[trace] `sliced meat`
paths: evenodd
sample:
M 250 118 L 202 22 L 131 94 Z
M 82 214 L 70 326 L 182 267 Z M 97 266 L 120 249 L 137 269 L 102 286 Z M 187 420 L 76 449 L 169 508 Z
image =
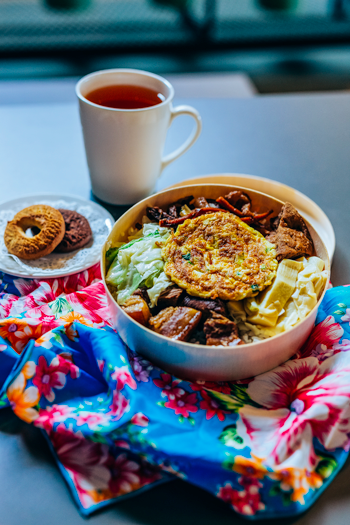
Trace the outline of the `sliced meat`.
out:
M 134 296 L 138 296 L 142 298 L 148 305 L 149 301 L 149 297 L 146 288 L 138 288 L 138 289 L 134 291 L 132 295 Z
M 122 305 L 122 309 L 131 317 L 136 321 L 145 326 L 147 325 L 149 318 L 150 320 L 151 314 L 149 308 L 145 300 L 141 297 L 137 295 L 133 295 Z
M 183 341 L 187 341 L 191 336 L 201 319 L 202 313 L 194 309 L 185 307 L 169 307 L 161 311 L 149 320 L 149 327 L 156 332 L 172 339 Z
M 224 316 L 226 312 L 224 302 L 219 299 L 214 300 L 210 299 L 205 299 L 197 297 L 186 295 L 182 301 L 182 304 L 187 307 L 193 308 L 202 312 L 205 317 L 211 316 L 211 311 L 216 312 Z
M 241 211 L 244 215 L 248 215 L 250 213 L 251 201 L 250 197 L 245 193 L 239 190 L 235 190 L 224 196 L 225 199 L 233 206 Z
M 193 203 L 195 208 L 206 208 L 210 207 L 209 203 L 208 202 L 205 198 L 205 197 L 200 196 L 200 197 L 195 198 L 194 203 Z
M 278 226 L 288 228 L 302 232 L 311 241 L 311 237 L 305 222 L 302 217 L 292 204 L 286 202 L 283 207 L 279 215 L 279 222 Z
M 177 218 L 178 214 L 177 213 L 177 209 L 175 205 L 170 205 L 168 209 L 168 213 L 171 217 L 176 218 Z
M 179 287 L 176 286 L 168 288 L 161 293 L 158 299 L 157 305 L 161 308 L 165 308 L 171 306 L 175 307 L 178 303 L 180 298 L 184 292 L 184 290 Z
M 238 331 L 235 323 L 231 321 L 225 317 L 213 311 L 212 314 L 205 322 L 203 328 L 206 338 L 206 344 L 210 346 L 234 346 L 241 342 L 241 341 L 238 335 Z
M 269 219 L 270 222 L 270 226 L 272 230 L 277 230 L 280 220 L 280 216 L 276 216 Z
M 190 196 L 185 197 L 169 205 L 168 209 L 168 213 L 162 216 L 163 219 L 167 218 L 178 218 L 180 215 L 181 208 L 186 205 L 189 206 L 190 202 L 193 201 L 194 196 L 190 195 Z M 192 205 L 190 209 L 194 208 L 192 207 Z
M 267 240 L 276 245 L 277 260 L 280 262 L 284 259 L 295 259 L 304 256 L 311 256 L 314 252 L 314 248 L 312 239 L 306 224 L 304 220 L 295 208 L 290 203 L 286 203 L 283 207 L 277 219 L 274 223 L 277 227 L 276 231 L 267 236 Z
M 173 204 L 178 208 L 180 208 L 185 205 L 189 205 L 190 203 L 194 198 L 192 195 L 185 197 L 180 199 Z
M 152 207 L 147 207 L 146 210 L 146 214 L 148 218 L 152 221 L 154 221 L 159 222 L 162 218 L 165 219 L 169 219 L 173 218 L 173 217 L 160 208 L 156 206 Z
M 258 231 L 265 237 L 273 232 L 272 227 L 271 229 L 270 222 L 265 220 L 264 221 L 254 224 L 254 229 L 256 229 Z

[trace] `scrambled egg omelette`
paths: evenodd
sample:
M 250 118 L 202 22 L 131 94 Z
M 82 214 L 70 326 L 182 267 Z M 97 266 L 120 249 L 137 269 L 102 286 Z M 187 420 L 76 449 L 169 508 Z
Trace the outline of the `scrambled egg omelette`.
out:
M 190 294 L 198 297 L 238 301 L 256 295 L 270 284 L 276 275 L 278 264 L 276 257 L 275 246 L 269 242 L 258 232 L 234 215 L 229 213 L 219 211 L 192 219 L 188 219 L 169 237 L 162 250 L 162 255 L 165 261 L 164 270 L 171 280 Z

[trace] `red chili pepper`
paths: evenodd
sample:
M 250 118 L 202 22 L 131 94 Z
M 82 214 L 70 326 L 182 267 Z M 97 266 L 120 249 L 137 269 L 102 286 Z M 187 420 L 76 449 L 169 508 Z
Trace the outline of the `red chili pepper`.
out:
M 222 206 L 227 210 L 231 212 L 240 217 L 243 217 L 244 215 L 242 212 L 230 204 L 224 197 L 221 196 L 216 199 L 216 202 Z
M 273 210 L 270 210 L 270 211 L 259 214 L 254 215 L 253 217 L 254 221 L 258 221 L 262 220 L 266 218 L 272 213 L 273 213 Z
M 212 207 L 208 208 L 195 209 L 185 216 L 173 219 L 161 219 L 158 224 L 162 227 L 168 227 L 175 226 L 181 224 L 186 220 L 191 218 L 195 218 L 204 214 L 216 212 L 225 212 L 227 211 L 221 209 Z

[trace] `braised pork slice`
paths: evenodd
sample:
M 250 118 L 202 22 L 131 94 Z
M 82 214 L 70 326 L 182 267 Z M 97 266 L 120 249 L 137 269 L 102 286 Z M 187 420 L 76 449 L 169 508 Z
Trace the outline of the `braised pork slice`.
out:
M 187 341 L 199 323 L 202 316 L 202 313 L 194 309 L 185 307 L 169 307 L 161 311 L 149 320 L 149 327 L 156 332 L 172 339 L 183 341 Z
M 235 323 L 231 321 L 225 317 L 213 311 L 212 314 L 205 322 L 203 328 L 206 338 L 206 344 L 212 346 L 234 346 L 241 342 L 241 341 L 238 335 L 238 331 Z
M 277 260 L 279 262 L 285 259 L 295 259 L 304 256 L 311 256 L 314 252 L 313 242 L 308 229 L 304 220 L 291 203 L 285 203 L 277 219 L 274 223 L 274 226 L 277 227 L 276 231 L 267 236 L 267 240 L 276 245 Z
M 131 317 L 136 321 L 145 326 L 146 326 L 149 319 L 150 319 L 151 315 L 149 308 L 145 300 L 141 296 L 137 295 L 133 295 L 122 305 L 122 309 Z
M 219 299 L 214 300 L 201 298 L 192 296 L 186 295 L 182 301 L 182 304 L 187 307 L 193 308 L 202 312 L 205 317 L 211 316 L 211 311 L 214 311 L 224 316 L 226 312 L 225 310 L 225 306 L 223 301 Z
M 200 196 L 195 198 L 194 203 L 193 203 L 195 208 L 205 208 L 210 207 L 209 203 L 208 202 L 205 198 L 205 197 Z
M 158 299 L 157 303 L 158 307 L 163 308 L 165 308 L 171 306 L 175 307 L 178 303 L 180 298 L 184 292 L 184 290 L 179 287 L 175 286 L 168 288 L 162 292 L 161 293 Z

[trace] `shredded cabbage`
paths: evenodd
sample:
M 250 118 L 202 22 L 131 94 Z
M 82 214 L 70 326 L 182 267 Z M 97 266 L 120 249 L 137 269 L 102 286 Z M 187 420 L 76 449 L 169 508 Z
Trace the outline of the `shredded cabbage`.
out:
M 136 289 L 140 286 L 147 286 L 151 306 L 155 306 L 161 292 L 167 288 L 171 283 L 170 279 L 166 275 L 163 270 L 164 266 L 164 262 L 162 258 L 162 247 L 170 235 L 171 231 L 167 228 L 163 228 L 153 223 L 144 223 L 142 231 L 135 235 L 135 231 L 130 231 L 130 242 L 124 244 L 118 249 L 114 259 L 111 264 L 106 277 L 106 282 L 117 288 L 117 300 L 119 304 L 124 304 Z

